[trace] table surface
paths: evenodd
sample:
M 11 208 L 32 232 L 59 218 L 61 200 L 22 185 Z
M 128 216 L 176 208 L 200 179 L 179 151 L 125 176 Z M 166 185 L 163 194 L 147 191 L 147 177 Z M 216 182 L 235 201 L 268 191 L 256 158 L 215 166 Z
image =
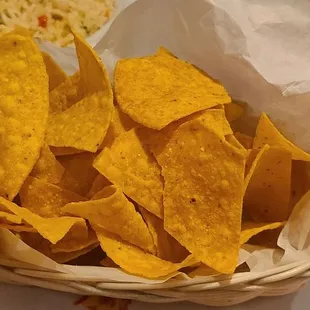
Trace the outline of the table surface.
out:
M 74 295 L 62 293 L 36 288 L 14 286 L 0 283 L 0 309 L 4 310 L 81 310 L 85 308 L 78 306 L 74 306 L 73 302 L 79 298 Z M 227 310 L 256 310 L 260 309 L 265 310 L 275 310 L 279 309 L 284 310 L 310 310 L 310 284 L 309 284 L 296 294 L 279 297 L 258 298 L 249 302 L 237 306 L 221 308 L 219 309 Z M 130 306 L 130 310 L 143 310 L 147 307 L 148 310 L 205 310 L 218 309 L 220 308 L 210 307 L 186 303 L 166 304 L 146 304 L 135 302 Z

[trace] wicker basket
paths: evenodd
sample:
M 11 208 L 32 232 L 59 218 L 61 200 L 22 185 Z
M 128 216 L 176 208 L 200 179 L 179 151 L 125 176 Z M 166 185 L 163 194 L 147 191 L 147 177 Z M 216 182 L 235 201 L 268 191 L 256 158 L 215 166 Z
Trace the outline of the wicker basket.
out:
M 177 280 L 173 279 L 161 284 L 124 283 L 108 281 L 101 277 L 92 276 L 86 277 L 78 277 L 73 274 L 38 270 L 35 266 L 12 260 L 0 259 L 0 281 L 20 285 L 34 286 L 39 287 L 82 295 L 99 295 L 109 297 L 137 300 L 144 302 L 157 303 L 164 303 L 186 301 L 213 306 L 225 306 L 232 305 L 244 302 L 259 296 L 276 296 L 283 295 L 295 292 L 305 284 L 310 276 L 310 261 L 301 261 L 285 265 L 262 272 L 253 273 L 247 272 L 237 273 L 231 276 L 212 276 L 202 279 L 197 278 L 190 281 L 186 280 Z

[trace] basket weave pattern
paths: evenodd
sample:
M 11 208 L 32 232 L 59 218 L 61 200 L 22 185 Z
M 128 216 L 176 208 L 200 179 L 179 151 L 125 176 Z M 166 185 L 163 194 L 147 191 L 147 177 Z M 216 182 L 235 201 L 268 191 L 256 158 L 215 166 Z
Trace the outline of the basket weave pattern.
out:
M 310 261 L 301 261 L 281 266 L 267 271 L 254 273 L 247 272 L 237 273 L 231 276 L 219 275 L 202 279 L 197 278 L 190 281 L 186 280 L 170 280 L 165 283 L 157 284 L 128 283 L 112 282 L 103 278 L 99 278 L 94 276 L 84 277 L 79 277 L 73 274 L 36 270 L 34 266 L 20 262 L 0 258 L 0 281 L 13 284 L 33 286 L 82 295 L 97 295 L 109 297 L 130 299 L 154 303 L 163 303 L 185 301 L 190 301 L 196 303 L 213 306 L 226 306 L 241 303 L 252 299 L 259 296 L 279 296 L 295 292 L 299 289 L 307 282 L 310 277 Z

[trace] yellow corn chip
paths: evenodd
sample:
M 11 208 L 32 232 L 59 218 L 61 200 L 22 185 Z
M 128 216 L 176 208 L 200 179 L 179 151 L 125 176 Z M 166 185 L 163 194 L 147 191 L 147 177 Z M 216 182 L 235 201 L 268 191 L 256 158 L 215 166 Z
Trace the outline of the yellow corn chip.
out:
M 29 210 L 25 208 L 20 207 L 12 202 L 0 197 L 0 206 L 6 209 L 20 217 L 38 231 L 38 233 L 48 240 L 52 243 L 55 244 L 65 236 L 70 230 L 70 229 L 74 229 L 74 225 L 81 225 L 81 223 L 85 223 L 85 220 L 80 218 L 67 217 L 51 218 L 43 218 L 33 213 Z
M 98 174 L 93 183 L 91 188 L 87 194 L 86 197 L 90 199 L 91 198 L 97 193 L 105 187 L 110 186 L 111 184 L 111 183 L 107 178 L 100 174 Z
M 255 139 L 245 134 L 239 132 L 235 132 L 237 133 L 234 133 L 234 135 L 239 142 L 243 145 L 245 149 L 252 149 L 253 147 L 253 140 Z
M 245 183 L 244 212 L 247 217 L 258 222 L 278 222 L 287 220 L 290 212 L 289 208 L 291 185 L 291 165 L 292 161 L 290 153 L 284 149 L 275 147 L 270 147 L 267 145 L 264 146 L 254 160 L 249 172 L 246 177 Z
M 9 213 L 5 211 L 0 211 L 0 222 L 3 224 L 21 224 L 22 222 L 22 218 L 20 216 L 10 213 Z
M 40 156 L 33 169 L 31 173 L 31 177 L 32 176 L 50 183 L 56 184 L 59 183 L 64 173 L 64 167 L 56 160 L 55 156 L 51 151 L 48 145 L 44 144 L 41 150 Z
M 0 57 L 1 61 L 0 72 L 0 87 L 1 91 L 0 98 L 0 148 L 1 152 L 0 165 L 0 194 L 11 200 L 16 196 L 22 184 L 28 176 L 33 168 L 40 154 L 40 150 L 43 144 L 47 118 L 48 114 L 48 80 L 42 56 L 38 48 L 29 36 L 12 35 L 8 34 L 0 37 Z
M 201 265 L 187 275 L 192 278 L 199 277 L 214 276 L 220 274 L 213 269 L 203 264 L 199 264 Z
M 156 53 L 156 55 L 163 55 L 167 56 L 167 55 L 172 57 L 177 58 L 174 54 L 164 47 L 160 46 L 162 47 L 159 47 Z
M 55 156 L 62 156 L 78 154 L 85 152 L 83 150 L 79 150 L 69 147 L 54 147 L 50 146 L 50 149 Z
M 282 147 L 292 154 L 292 159 L 306 161 L 310 161 L 310 154 L 305 152 L 301 149 L 296 146 L 284 137 L 272 123 L 266 114 L 262 112 L 256 131 L 256 133 L 253 144 L 253 148 L 261 148 L 265 144 L 272 146 Z
M 44 52 L 42 52 L 42 54 L 46 69 L 49 79 L 49 90 L 50 92 L 54 89 L 60 84 L 64 82 L 68 77 L 65 72 L 61 69 L 51 56 Z
M 20 192 L 21 206 L 28 209 L 32 212 L 45 218 L 51 218 L 60 216 L 64 215 L 63 207 L 70 202 L 83 201 L 87 199 L 73 192 L 64 189 L 57 186 L 35 178 L 29 177 L 24 184 Z
M 120 189 L 114 186 L 110 186 L 105 188 L 95 195 L 92 200 L 85 202 L 81 202 L 71 203 L 65 206 L 64 211 L 72 215 L 81 217 L 86 219 L 109 232 L 119 235 L 124 240 L 143 249 L 153 253 L 154 251 L 154 245 L 152 237 L 140 214 L 135 210 L 135 206 L 131 203 L 121 191 Z
M 61 156 L 58 160 L 65 169 L 65 172 L 59 184 L 60 187 L 67 189 L 78 194 L 82 196 L 86 195 L 90 189 L 95 179 L 98 174 L 97 170 L 93 168 L 92 164 L 96 155 L 92 153 L 86 152 L 78 154 L 65 156 Z
M 49 112 L 50 115 L 60 113 L 66 110 L 79 101 L 83 98 L 81 89 L 79 84 L 80 82 L 80 75 L 79 71 L 71 77 L 67 77 L 65 81 L 64 81 L 51 91 L 49 96 L 50 101 Z
M 230 134 L 225 137 L 227 142 L 228 142 L 234 147 L 235 147 L 241 151 L 246 152 L 246 150 L 242 144 L 238 141 L 234 135 Z
M 163 185 L 159 166 L 153 157 L 144 148 L 134 128 L 116 139 L 111 148 L 104 148 L 94 162 L 94 167 L 110 181 L 115 184 L 129 197 L 152 213 L 159 217 L 163 216 L 162 196 L 163 190 Z
M 273 230 L 284 226 L 286 222 L 263 223 L 250 222 L 242 222 L 242 227 L 240 239 L 240 243 L 241 245 L 247 243 L 253 236 L 257 235 L 262 232 L 268 230 Z
M 36 232 L 36 230 L 32 227 L 28 225 L 24 224 L 20 225 L 14 224 L 10 224 L 2 223 L 0 220 L 0 228 L 8 229 L 9 230 L 17 233 L 22 232 Z
M 113 102 L 110 98 L 105 96 L 103 92 L 98 92 L 83 99 L 61 113 L 52 115 L 49 118 L 46 136 L 46 140 L 49 145 L 56 147 L 70 147 L 86 151 L 93 152 L 97 151 L 105 136 L 109 127 L 113 108 Z
M 119 266 L 112 261 L 109 257 L 106 257 L 102 260 L 101 260 L 100 264 L 105 267 L 115 268 L 119 268 Z
M 240 151 L 233 147 L 202 122 L 198 120 L 194 120 L 181 125 L 175 132 L 161 153 L 155 156 L 162 168 L 162 173 L 165 179 L 164 196 L 164 221 L 165 229 L 201 261 L 217 271 L 224 273 L 232 273 L 237 264 L 241 226 L 241 219 L 245 157 Z
M 242 103 L 235 100 L 233 100 L 231 104 L 228 104 L 224 106 L 225 112 L 226 117 L 229 122 L 235 121 L 236 120 L 243 116 L 245 112 L 245 104 Z
M 116 235 L 110 233 L 98 227 L 94 227 L 101 246 L 108 256 L 118 265 L 126 271 L 132 274 L 143 276 L 149 278 L 157 278 L 166 276 L 174 273 L 180 269 L 197 263 L 199 262 L 190 254 L 183 262 L 176 264 L 163 260 L 151 254 L 145 252 L 139 248 L 133 245 L 131 245 L 123 241 Z
M 103 97 L 109 98 L 112 104 L 113 102 L 113 94 L 111 85 L 108 76 L 107 72 L 100 58 L 86 41 L 78 34 L 72 31 L 74 37 L 74 41 L 80 69 L 80 83 L 84 96 L 89 96 L 94 94 L 98 92 L 102 93 Z M 106 113 L 103 110 L 102 113 Z M 100 124 L 104 122 L 101 121 Z
M 176 240 L 164 229 L 164 221 L 141 207 L 139 209 L 147 225 L 154 242 L 156 249 L 156 256 L 164 260 L 169 261 L 175 263 L 179 263 L 183 261 L 190 253 Z
M 139 123 L 147 127 L 159 130 L 170 123 L 195 112 L 210 108 L 222 103 L 229 103 L 231 100 L 223 86 L 200 72 L 190 64 L 164 53 L 153 56 L 131 59 L 123 59 L 118 62 L 115 69 L 115 94 L 120 108 L 134 120 Z

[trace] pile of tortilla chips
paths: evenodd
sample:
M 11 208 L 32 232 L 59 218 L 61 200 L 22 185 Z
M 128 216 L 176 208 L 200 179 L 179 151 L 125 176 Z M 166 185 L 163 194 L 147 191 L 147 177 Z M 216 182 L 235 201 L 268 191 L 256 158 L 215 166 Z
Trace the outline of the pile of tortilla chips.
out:
M 222 84 L 191 64 L 177 58 L 164 48 L 160 48 L 155 55 L 119 61 L 114 69 L 114 91 L 103 63 L 89 45 L 78 35 L 73 32 L 80 69 L 74 76 L 67 76 L 48 55 L 41 53 L 29 34 L 20 29 L 0 37 L 0 227 L 10 230 L 30 246 L 58 262 L 69 262 L 85 254 L 92 255 L 94 249 L 100 246 L 102 255 L 98 263 L 108 267 L 121 268 L 129 273 L 149 278 L 157 278 L 173 275 L 181 269 L 190 275 L 231 274 L 236 269 L 240 247 L 246 243 L 275 246 L 264 237 L 264 231 L 269 231 L 268 238 L 276 238 L 295 205 L 310 188 L 309 155 L 282 136 L 265 113 L 260 116 L 255 137 L 234 130 L 235 124 L 246 111 L 246 104 L 232 100 Z

